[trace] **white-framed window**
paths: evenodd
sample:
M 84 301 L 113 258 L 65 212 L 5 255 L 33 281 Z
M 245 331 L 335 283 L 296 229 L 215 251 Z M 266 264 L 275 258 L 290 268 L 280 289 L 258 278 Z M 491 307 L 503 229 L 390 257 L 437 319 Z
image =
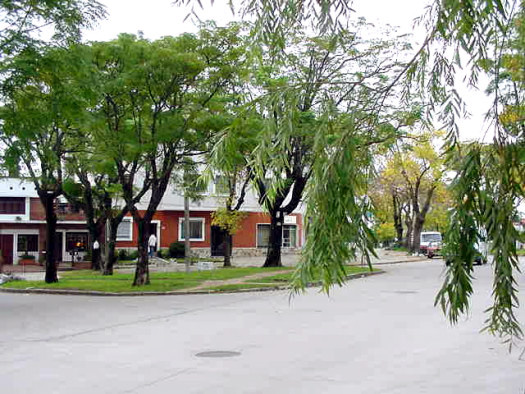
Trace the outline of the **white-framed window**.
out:
M 119 241 L 131 241 L 133 236 L 133 221 L 131 217 L 125 217 L 121 222 L 118 227 L 117 230 L 117 235 L 116 240 Z
M 297 226 L 290 224 L 284 224 L 282 227 L 282 247 L 287 248 L 293 248 L 297 247 Z M 256 246 L 259 248 L 267 248 L 269 243 L 270 231 L 270 224 L 257 224 L 257 241 Z
M 189 233 L 190 237 L 190 241 L 205 241 L 205 218 L 190 218 L 190 229 Z M 179 241 L 184 241 L 185 237 L 184 219 L 182 216 L 179 220 Z
M 38 252 L 39 248 L 38 239 L 38 234 L 26 234 L 20 233 L 17 237 L 17 252 Z
M 282 245 L 283 247 L 288 248 L 293 248 L 297 247 L 297 225 L 285 224 L 283 226 Z

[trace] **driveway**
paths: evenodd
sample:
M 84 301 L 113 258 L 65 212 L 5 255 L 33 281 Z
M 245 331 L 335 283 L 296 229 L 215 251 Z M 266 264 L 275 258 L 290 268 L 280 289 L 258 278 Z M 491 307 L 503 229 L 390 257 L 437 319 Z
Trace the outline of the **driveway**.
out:
M 328 297 L 313 289 L 289 302 L 289 294 L 284 291 L 234 294 L 150 297 L 100 297 L 0 294 L 0 392 L 13 393 L 229 393 L 400 393 L 452 393 L 523 394 L 525 390 L 525 362 L 519 359 L 521 348 L 509 353 L 499 340 L 479 332 L 485 318 L 482 311 L 490 304 L 491 266 L 476 267 L 475 293 L 470 316 L 452 328 L 433 304 L 435 294 L 440 285 L 443 265 L 441 260 L 426 261 L 385 266 L 386 274 L 350 281 L 345 287 L 336 289 Z M 525 280 L 520 275 L 521 303 L 525 304 Z M 202 358 L 196 354 L 211 351 L 225 351 L 234 353 L 205 353 Z M 525 321 L 522 307 L 518 316 Z

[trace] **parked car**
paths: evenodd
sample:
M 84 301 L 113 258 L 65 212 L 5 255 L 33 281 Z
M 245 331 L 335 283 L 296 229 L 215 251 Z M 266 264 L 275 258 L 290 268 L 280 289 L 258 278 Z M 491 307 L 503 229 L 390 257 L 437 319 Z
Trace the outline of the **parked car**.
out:
M 483 242 L 481 243 L 476 245 L 476 254 L 474 258 L 473 263 L 475 265 L 482 265 L 487 264 L 488 260 L 488 251 L 485 243 Z M 451 264 L 451 260 L 447 258 L 446 263 L 447 267 Z

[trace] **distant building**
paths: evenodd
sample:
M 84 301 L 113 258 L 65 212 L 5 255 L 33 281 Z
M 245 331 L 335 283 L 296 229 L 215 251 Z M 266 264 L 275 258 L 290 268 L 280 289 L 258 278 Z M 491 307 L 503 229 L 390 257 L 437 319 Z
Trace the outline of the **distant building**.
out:
M 17 264 L 22 256 L 27 254 L 33 256 L 35 260 L 42 259 L 45 253 L 46 231 L 44 209 L 38 197 L 33 183 L 15 178 L 2 178 L 0 182 L 0 247 L 5 264 Z M 219 207 L 223 206 L 221 199 L 220 182 L 216 181 L 204 192 L 201 200 L 190 204 L 190 237 L 192 253 L 199 256 L 223 256 L 224 239 L 220 229 L 211 225 L 211 214 Z M 82 260 L 90 242 L 83 212 L 74 210 L 64 198 L 57 198 L 56 205 L 58 218 L 56 251 L 58 261 L 71 261 L 75 259 Z M 269 238 L 270 218 L 261 208 L 253 191 L 248 191 L 242 210 L 248 214 L 243 221 L 240 229 L 233 237 L 233 255 L 261 255 L 265 253 Z M 184 200 L 173 188 L 169 188 L 153 218 L 150 231 L 156 234 L 158 247 L 167 249 L 172 242 L 184 241 Z M 304 245 L 303 218 L 301 211 L 285 217 L 283 228 L 283 252 L 294 251 Z M 138 227 L 131 216 L 126 216 L 118 229 L 117 248 L 134 249 L 137 243 Z M 146 204 L 139 204 L 139 210 L 146 208 Z M 146 194 L 144 202 L 149 198 Z

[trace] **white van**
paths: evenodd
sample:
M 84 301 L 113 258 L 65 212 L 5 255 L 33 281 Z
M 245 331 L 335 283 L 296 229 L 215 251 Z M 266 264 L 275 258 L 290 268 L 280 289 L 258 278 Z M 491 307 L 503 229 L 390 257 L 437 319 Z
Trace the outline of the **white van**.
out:
M 440 232 L 421 232 L 420 237 L 420 252 L 424 254 L 427 254 L 428 247 L 432 244 L 432 246 L 440 248 L 442 243 L 442 237 Z

